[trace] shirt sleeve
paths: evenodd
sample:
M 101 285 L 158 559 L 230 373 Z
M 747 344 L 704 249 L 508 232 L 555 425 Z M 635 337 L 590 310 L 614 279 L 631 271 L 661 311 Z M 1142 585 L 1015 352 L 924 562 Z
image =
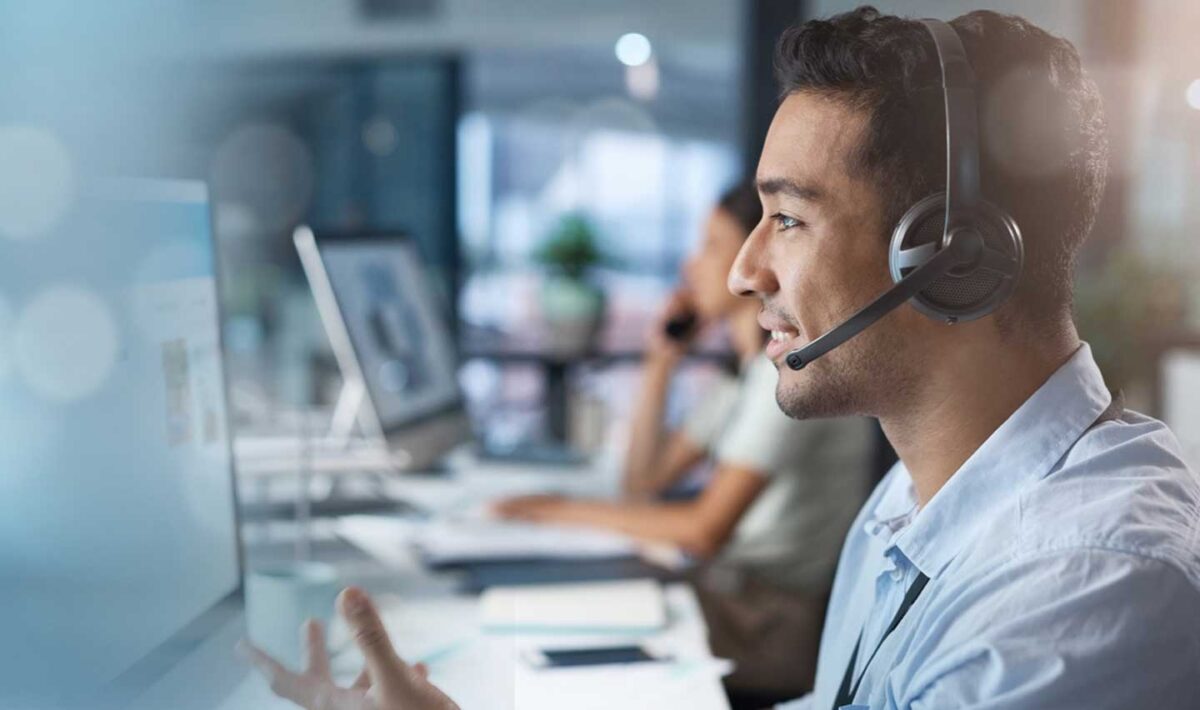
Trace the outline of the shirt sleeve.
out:
M 706 391 L 701 401 L 696 404 L 684 420 L 681 430 L 691 442 L 711 453 L 727 423 L 738 398 L 739 383 L 731 377 L 725 377 L 715 384 L 711 391 Z
M 945 622 L 934 622 L 917 654 L 926 656 L 905 688 L 894 688 L 896 698 L 911 694 L 896 706 L 921 710 L 940 708 L 1043 709 L 1074 707 L 1171 709 L 1200 708 L 1200 594 L 1180 569 L 1161 561 L 1127 553 L 1104 550 L 1071 550 L 1056 552 L 995 568 L 990 589 L 956 600 L 937 615 Z
M 821 422 L 801 422 L 791 419 L 781 411 L 776 399 L 777 372 L 771 362 L 764 357 L 759 357 L 748 365 L 737 399 L 727 425 L 718 438 L 714 451 L 718 463 L 735 465 L 756 470 L 765 475 L 771 475 L 788 465 L 793 465 L 806 449 L 808 436 L 821 426 Z

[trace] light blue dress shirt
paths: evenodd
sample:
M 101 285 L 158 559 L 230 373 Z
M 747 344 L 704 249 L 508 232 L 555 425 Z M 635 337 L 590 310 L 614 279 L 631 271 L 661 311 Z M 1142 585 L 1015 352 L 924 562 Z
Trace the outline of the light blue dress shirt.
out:
M 909 472 L 898 463 L 881 482 L 860 513 L 843 547 L 823 635 L 814 693 L 787 707 L 793 710 L 828 710 L 833 704 L 860 631 L 864 634 L 854 678 L 859 676 L 914 579 L 923 572 L 931 581 L 868 666 L 851 708 L 1029 708 L 1200 709 L 1200 479 L 1183 464 L 1175 438 L 1162 423 L 1130 411 L 1096 425 L 1111 401 L 1087 344 L 1082 347 L 974 453 L 923 509 L 918 509 Z

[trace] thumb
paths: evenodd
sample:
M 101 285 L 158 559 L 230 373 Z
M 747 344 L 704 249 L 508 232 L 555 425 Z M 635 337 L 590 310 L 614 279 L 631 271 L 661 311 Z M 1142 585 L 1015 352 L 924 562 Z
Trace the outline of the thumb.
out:
M 410 674 L 406 665 L 395 652 L 379 614 L 369 596 L 358 587 L 348 587 L 339 595 L 338 602 L 339 611 L 346 621 L 364 658 L 372 680 L 377 686 L 401 685 Z

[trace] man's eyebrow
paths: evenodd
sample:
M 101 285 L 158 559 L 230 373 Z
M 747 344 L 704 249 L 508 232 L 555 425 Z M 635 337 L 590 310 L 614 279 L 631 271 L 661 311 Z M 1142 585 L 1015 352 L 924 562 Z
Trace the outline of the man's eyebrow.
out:
M 824 196 L 824 191 L 818 187 L 810 184 L 802 184 L 786 178 L 767 178 L 756 181 L 757 190 L 762 194 L 769 195 L 781 193 L 800 199 L 813 202 L 820 201 Z

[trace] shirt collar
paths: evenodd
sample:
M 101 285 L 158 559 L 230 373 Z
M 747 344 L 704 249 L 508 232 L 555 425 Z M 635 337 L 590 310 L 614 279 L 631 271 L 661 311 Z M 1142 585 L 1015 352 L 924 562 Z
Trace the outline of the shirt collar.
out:
M 893 482 L 885 489 L 866 522 L 865 532 L 873 536 L 882 538 L 885 543 L 890 543 L 895 536 L 910 524 L 917 511 L 918 506 L 914 491 L 906 469 L 893 477 Z M 899 462 L 896 467 L 903 467 Z
M 970 539 L 969 530 L 996 501 L 1017 493 L 1023 485 L 1044 477 L 1109 406 L 1112 400 L 1086 342 L 968 458 L 961 467 L 918 513 L 909 473 L 901 461 L 890 485 L 874 508 L 867 532 L 878 536 L 887 530 L 894 546 L 923 573 L 932 578 L 939 575 Z

